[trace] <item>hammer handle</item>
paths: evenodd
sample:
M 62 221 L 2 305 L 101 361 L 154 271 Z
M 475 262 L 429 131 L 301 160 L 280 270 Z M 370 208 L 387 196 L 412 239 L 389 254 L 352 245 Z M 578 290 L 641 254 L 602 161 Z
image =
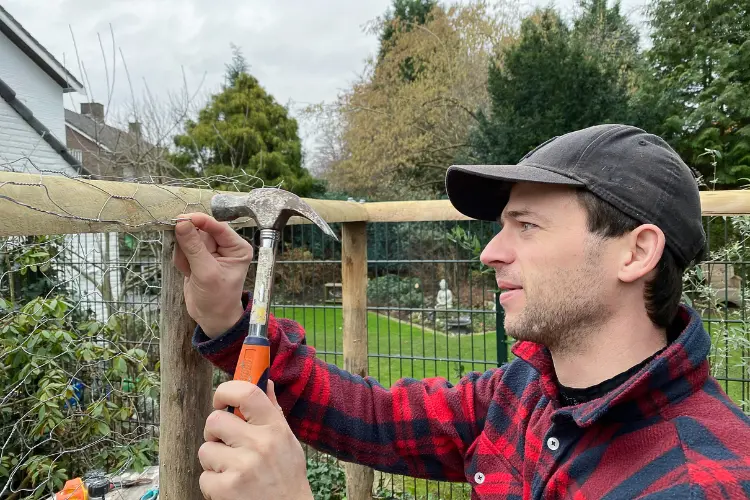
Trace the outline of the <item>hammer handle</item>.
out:
M 270 365 L 270 343 L 267 337 L 260 337 L 248 336 L 244 340 L 234 375 L 234 380 L 248 381 L 256 385 L 266 394 Z M 229 406 L 228 410 L 244 420 L 246 419 L 241 413 L 239 409 Z
M 248 334 L 243 343 L 239 358 L 235 369 L 234 380 L 248 381 L 256 385 L 265 393 L 267 389 L 270 364 L 270 343 L 268 339 L 268 324 L 274 273 L 276 247 L 280 232 L 270 229 L 261 229 L 260 234 L 260 243 L 258 251 L 258 263 L 256 269 L 256 278 Z M 238 408 L 229 407 L 228 410 L 241 418 L 245 419 Z

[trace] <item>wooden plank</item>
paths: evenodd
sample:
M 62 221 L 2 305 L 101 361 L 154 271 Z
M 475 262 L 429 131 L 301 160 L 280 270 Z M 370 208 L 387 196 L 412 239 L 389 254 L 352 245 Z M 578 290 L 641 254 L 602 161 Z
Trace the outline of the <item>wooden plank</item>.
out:
M 169 230 L 173 225 L 170 220 L 185 212 L 199 212 L 210 213 L 210 199 L 217 191 L 182 187 L 69 178 L 62 176 L 0 172 L 0 237 L 23 235 L 63 234 L 101 232 L 136 232 L 148 230 Z M 360 203 L 334 200 L 303 199 L 329 223 L 363 222 L 407 222 L 469 220 L 455 209 L 448 200 L 437 200 Z M 750 190 L 732 190 L 728 191 L 702 191 L 701 196 L 703 214 L 709 216 L 750 215 Z M 234 227 L 253 226 L 252 220 L 246 219 L 233 223 Z M 293 217 L 288 224 L 310 224 L 305 218 Z
M 701 202 L 702 214 L 705 216 L 723 216 L 746 215 L 750 214 L 750 190 L 726 190 L 724 191 L 707 191 L 701 192 Z
M 363 204 L 367 211 L 368 216 L 367 222 L 414 222 L 437 221 L 471 220 L 453 207 L 449 200 L 425 200 L 419 201 L 377 202 Z
M 111 232 L 136 232 L 150 230 L 166 230 L 173 227 L 172 219 L 183 213 L 190 212 L 210 213 L 210 201 L 213 195 L 220 192 L 205 189 L 70 178 L 56 175 L 41 175 L 0 172 L 0 212 L 3 216 L 0 220 L 0 237 L 26 235 L 65 234 Z M 362 205 L 345 201 L 304 199 L 328 222 L 343 222 L 365 220 L 368 212 Z M 236 227 L 253 226 L 252 219 L 243 219 L 232 225 Z M 293 217 L 288 224 L 310 223 L 305 219 Z
M 160 366 L 161 388 L 160 406 L 159 473 L 159 498 L 166 500 L 203 500 L 198 479 L 203 471 L 198 458 L 198 450 L 204 440 L 203 432 L 205 421 L 212 409 L 212 365 L 199 355 L 191 344 L 192 333 L 196 325 L 185 309 L 183 291 L 183 276 L 171 261 L 176 243 L 173 231 L 164 231 L 163 236 L 160 335 Z
M 343 319 L 343 347 L 344 369 L 355 375 L 366 376 L 368 369 L 367 305 L 367 238 L 365 222 L 351 222 L 343 225 L 342 234 L 342 297 Z M 347 487 L 347 499 L 352 500 L 371 500 L 374 477 L 373 469 L 356 464 L 344 463 Z

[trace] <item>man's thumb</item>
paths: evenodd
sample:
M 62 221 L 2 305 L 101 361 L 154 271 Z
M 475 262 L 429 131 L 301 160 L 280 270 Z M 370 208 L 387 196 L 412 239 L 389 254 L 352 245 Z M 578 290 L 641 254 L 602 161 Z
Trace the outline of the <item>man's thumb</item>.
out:
M 192 263 L 202 259 L 209 255 L 205 246 L 201 239 L 197 228 L 189 221 L 182 221 L 177 224 L 174 229 L 176 242 L 180 247 L 188 260 Z

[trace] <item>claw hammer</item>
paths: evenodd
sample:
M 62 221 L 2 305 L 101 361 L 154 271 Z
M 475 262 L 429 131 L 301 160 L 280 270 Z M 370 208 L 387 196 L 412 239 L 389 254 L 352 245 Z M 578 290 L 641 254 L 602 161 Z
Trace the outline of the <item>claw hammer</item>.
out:
M 234 373 L 234 380 L 251 381 L 266 394 L 270 363 L 270 343 L 268 337 L 268 328 L 269 308 L 273 285 L 276 253 L 281 234 L 290 217 L 294 215 L 304 217 L 319 227 L 326 234 L 338 241 L 337 237 L 325 220 L 316 213 L 311 207 L 295 194 L 278 188 L 257 188 L 245 195 L 218 194 L 212 197 L 211 208 L 213 217 L 220 221 L 231 221 L 241 217 L 251 217 L 256 222 L 260 235 L 260 240 L 251 314 L 248 332 L 243 344 Z M 228 410 L 241 418 L 245 419 L 238 409 L 230 407 Z

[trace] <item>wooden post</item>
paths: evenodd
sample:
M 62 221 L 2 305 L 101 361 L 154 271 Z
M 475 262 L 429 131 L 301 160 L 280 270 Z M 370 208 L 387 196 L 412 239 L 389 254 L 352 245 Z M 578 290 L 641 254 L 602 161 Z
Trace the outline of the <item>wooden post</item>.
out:
M 183 290 L 183 275 L 173 265 L 172 257 L 176 242 L 173 231 L 164 231 L 163 235 L 160 334 L 160 371 L 161 379 L 159 455 L 160 459 L 159 482 L 159 498 L 166 500 L 204 500 L 199 485 L 199 478 L 203 471 L 198 458 L 198 450 L 203 442 L 203 432 L 205 421 L 212 409 L 212 366 L 194 350 L 191 344 L 192 333 L 196 325 L 185 309 Z
M 365 222 L 348 222 L 343 224 L 342 237 L 342 295 L 343 317 L 343 353 L 345 370 L 357 375 L 366 376 L 368 371 L 367 304 L 367 242 Z M 346 462 L 345 469 L 347 488 L 347 499 L 352 500 L 370 500 L 372 496 L 374 469 Z

